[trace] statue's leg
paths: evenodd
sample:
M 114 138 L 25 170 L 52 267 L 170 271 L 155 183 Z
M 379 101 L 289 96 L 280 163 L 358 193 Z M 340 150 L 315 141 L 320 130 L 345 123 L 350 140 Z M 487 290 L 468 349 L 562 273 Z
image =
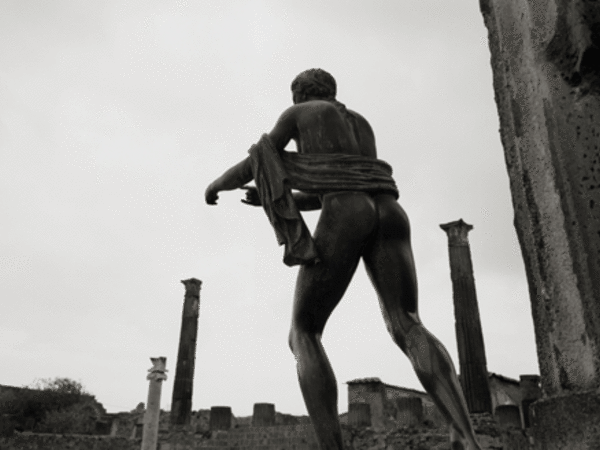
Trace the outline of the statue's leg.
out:
M 321 260 L 319 264 L 301 267 L 298 274 L 289 343 L 297 361 L 297 369 L 301 390 L 319 442 L 321 450 L 343 450 L 343 444 L 337 406 L 337 387 L 335 377 L 321 342 L 321 336 L 327 320 L 335 307 L 341 299 L 357 267 L 365 240 L 373 230 L 376 223 L 376 214 L 373 200 L 365 194 L 353 194 L 349 193 L 325 196 L 320 218 L 315 231 L 314 238 Z
M 381 308 L 387 328 L 395 342 L 409 358 L 420 381 L 452 428 L 453 448 L 480 449 L 476 441 L 461 388 L 450 356 L 442 343 L 423 326 L 418 315 L 417 282 L 410 240 L 410 229 L 408 219 L 405 212 L 391 196 L 387 195 L 376 196 L 376 201 L 379 213 L 379 227 L 367 246 L 363 255 L 367 272 L 378 294 Z

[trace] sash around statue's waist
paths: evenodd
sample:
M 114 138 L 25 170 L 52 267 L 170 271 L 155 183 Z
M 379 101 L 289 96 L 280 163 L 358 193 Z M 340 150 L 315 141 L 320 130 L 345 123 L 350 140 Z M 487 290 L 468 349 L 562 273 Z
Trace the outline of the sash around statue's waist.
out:
M 308 229 L 292 197 L 291 188 L 310 193 L 323 193 L 348 190 L 371 192 L 390 192 L 398 199 L 398 190 L 392 176 L 392 168 L 385 161 L 361 156 L 338 154 L 301 154 L 294 152 L 278 152 L 267 134 L 263 134 L 258 143 L 252 146 L 249 151 L 253 175 L 262 205 L 275 231 L 279 245 L 285 245 L 284 263 L 290 266 L 300 264 L 311 264 L 319 261 L 318 252 Z
M 384 161 L 377 159 L 362 156 L 339 154 L 304 154 L 283 151 L 280 156 L 285 170 L 287 183 L 290 188 L 310 193 L 321 193 L 349 190 L 354 190 L 372 192 L 390 192 L 398 198 L 398 190 L 392 176 L 392 167 Z

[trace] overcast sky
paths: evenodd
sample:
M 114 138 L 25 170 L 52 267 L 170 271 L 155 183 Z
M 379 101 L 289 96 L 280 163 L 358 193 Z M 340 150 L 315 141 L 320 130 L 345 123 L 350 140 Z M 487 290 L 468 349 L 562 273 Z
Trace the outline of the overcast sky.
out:
M 290 82 L 301 70 L 320 66 L 337 78 L 339 100 L 368 119 L 375 131 L 379 157 L 391 164 L 401 193 L 400 202 L 410 217 L 420 293 L 420 314 L 425 325 L 447 346 L 458 368 L 447 238 L 438 225 L 461 218 L 474 226 L 470 240 L 489 371 L 518 379 L 520 374 L 539 374 L 525 272 L 514 228 L 509 186 L 499 134 L 486 31 L 477 1 L 408 0 L 352 1 L 263 0 L 44 1 L 3 0 L 0 4 L 0 293 L 2 308 L 0 316 L 0 384 L 22 386 L 38 378 L 62 376 L 79 380 L 111 412 L 130 410 L 147 398 L 149 357 L 166 356 L 169 376 L 163 387 L 162 408 L 170 409 L 184 293 L 180 280 L 194 277 L 202 280 L 193 410 L 230 405 L 237 416 L 251 415 L 254 402 L 273 402 L 279 412 L 306 414 L 287 340 L 297 268 L 288 268 L 263 210 L 241 204 L 242 190 L 222 194 L 217 208 L 204 205 L 204 189 L 213 179 L 247 156 L 247 151 L 291 103 Z M 338 379 L 340 412 L 347 411 L 347 381 L 361 377 L 380 377 L 385 383 L 422 389 L 410 364 L 386 332 L 375 294 L 361 264 L 345 297 L 329 321 L 323 340 Z M 304 214 L 311 229 L 317 223 L 318 211 Z

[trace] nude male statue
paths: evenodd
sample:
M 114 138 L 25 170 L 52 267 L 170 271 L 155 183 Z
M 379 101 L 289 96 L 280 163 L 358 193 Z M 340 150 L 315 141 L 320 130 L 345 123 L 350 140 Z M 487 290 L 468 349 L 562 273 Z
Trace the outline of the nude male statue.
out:
M 206 203 L 215 205 L 220 191 L 247 188 L 245 203 L 264 206 L 281 243 L 286 243 L 285 263 L 300 264 L 296 287 L 289 343 L 296 360 L 300 387 L 322 450 L 343 449 L 342 435 L 337 412 L 337 388 L 334 374 L 320 341 L 326 322 L 347 288 L 361 258 L 378 295 L 387 328 L 393 340 L 409 358 L 420 381 L 450 425 L 450 438 L 453 449 L 479 450 L 463 396 L 452 361 L 446 349 L 420 322 L 417 305 L 417 282 L 411 246 L 408 216 L 397 201 L 397 190 L 391 178 L 391 168 L 377 158 L 374 134 L 368 122 L 356 112 L 349 110 L 335 99 L 336 83 L 330 74 L 320 69 L 310 69 L 298 75 L 292 84 L 293 106 L 284 111 L 272 131 L 250 150 L 250 156 L 234 166 L 208 186 L 205 193 Z M 300 217 L 291 213 L 294 208 L 301 210 L 322 210 L 313 236 L 307 235 Z M 298 152 L 287 152 L 283 149 L 293 138 Z M 314 169 L 319 175 L 303 183 L 303 177 L 310 177 Z M 253 179 L 257 182 L 257 189 L 244 186 Z M 305 192 L 295 192 L 286 197 L 290 186 Z

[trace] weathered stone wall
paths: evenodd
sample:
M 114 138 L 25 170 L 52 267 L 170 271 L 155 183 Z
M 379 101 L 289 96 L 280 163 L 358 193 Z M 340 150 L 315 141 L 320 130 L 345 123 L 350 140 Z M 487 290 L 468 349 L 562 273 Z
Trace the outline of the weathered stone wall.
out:
M 446 423 L 438 409 L 431 399 L 428 394 L 391 385 L 384 384 L 384 390 L 388 406 L 388 408 L 395 406 L 395 402 L 398 398 L 405 397 L 416 397 L 421 399 L 423 406 L 423 420 L 428 421 L 435 426 L 439 426 Z M 396 415 L 394 410 L 393 417 Z
M 366 403 L 370 405 L 371 421 L 371 425 L 376 428 L 382 428 L 386 425 L 385 396 L 385 391 L 383 383 L 379 380 L 373 379 L 373 381 L 362 383 L 355 383 L 349 384 L 348 391 L 348 403 Z
M 113 436 L 129 438 L 141 435 L 144 414 L 144 410 L 140 409 L 127 413 L 119 413 L 106 415 L 112 421 L 109 434 Z M 205 409 L 192 412 L 188 430 L 193 433 L 200 434 L 205 434 L 209 432 L 210 428 L 210 410 Z M 294 416 L 277 412 L 275 413 L 275 425 L 290 425 L 306 423 L 310 423 L 309 416 Z M 171 426 L 170 421 L 170 411 L 161 411 L 159 422 L 159 432 L 164 435 L 169 432 Z M 232 429 L 251 427 L 252 423 L 252 416 L 242 417 L 232 416 Z
M 129 439 L 121 437 L 79 435 L 34 434 L 30 433 L 21 434 L 17 433 L 11 437 L 0 438 L 0 449 L 5 450 L 63 450 L 67 449 L 72 450 L 139 450 L 141 443 L 141 439 Z
M 264 450 L 318 450 L 312 425 L 293 425 L 256 428 L 243 428 L 216 432 L 210 437 L 195 433 L 160 433 L 158 450 L 253 450 L 257 448 Z M 360 429 L 343 426 L 343 436 L 346 448 L 350 450 L 397 450 L 450 450 L 448 432 L 441 429 L 422 427 L 399 427 L 389 430 Z M 0 438 L 0 450 L 140 450 L 141 439 L 126 439 L 121 437 L 60 435 L 21 434 L 8 438 Z M 483 450 L 528 450 L 527 437 L 521 431 L 501 428 L 488 416 L 474 417 L 473 420 L 476 433 Z

